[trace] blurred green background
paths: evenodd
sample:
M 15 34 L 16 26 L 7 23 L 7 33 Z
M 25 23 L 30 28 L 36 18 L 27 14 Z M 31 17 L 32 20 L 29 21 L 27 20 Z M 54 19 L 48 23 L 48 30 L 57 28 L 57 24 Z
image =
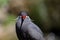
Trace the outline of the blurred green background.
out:
M 15 24 L 16 20 L 13 19 L 17 19 L 16 18 L 18 14 L 21 10 L 25 10 L 29 12 L 29 15 L 32 20 L 35 20 L 33 22 L 40 27 L 44 34 L 48 33 L 53 29 L 55 29 L 59 31 L 60 34 L 60 0 L 0 0 L 0 40 L 17 40 L 16 34 L 15 31 Z

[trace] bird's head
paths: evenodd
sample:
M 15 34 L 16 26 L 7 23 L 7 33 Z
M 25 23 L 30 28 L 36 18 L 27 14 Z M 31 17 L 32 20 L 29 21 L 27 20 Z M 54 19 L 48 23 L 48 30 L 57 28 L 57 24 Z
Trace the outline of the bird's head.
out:
M 27 12 L 25 11 L 21 11 L 19 14 L 20 17 L 24 20 L 27 16 Z
M 27 17 L 27 12 L 25 11 L 20 11 L 18 17 L 15 19 L 18 21 L 16 21 L 19 27 L 23 24 L 24 21 Z

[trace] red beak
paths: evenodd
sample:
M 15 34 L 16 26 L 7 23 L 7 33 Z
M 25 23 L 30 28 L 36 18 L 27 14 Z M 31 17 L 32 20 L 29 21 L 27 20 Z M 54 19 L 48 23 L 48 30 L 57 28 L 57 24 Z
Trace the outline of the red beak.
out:
M 27 18 L 25 17 L 27 16 L 22 16 L 23 19 Z

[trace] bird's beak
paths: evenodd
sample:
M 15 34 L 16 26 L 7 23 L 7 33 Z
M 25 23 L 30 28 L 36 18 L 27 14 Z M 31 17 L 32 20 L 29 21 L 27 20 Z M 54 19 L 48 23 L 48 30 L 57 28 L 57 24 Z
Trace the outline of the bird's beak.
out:
M 23 21 L 26 17 L 27 16 L 22 16 Z

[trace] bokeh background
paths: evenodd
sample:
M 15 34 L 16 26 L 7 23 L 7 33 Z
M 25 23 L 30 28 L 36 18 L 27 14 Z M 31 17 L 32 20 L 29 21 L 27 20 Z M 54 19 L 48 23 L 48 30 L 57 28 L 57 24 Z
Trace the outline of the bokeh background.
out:
M 15 20 L 21 10 L 25 10 L 25 11 L 28 11 L 28 14 L 33 21 L 33 22 L 41 28 L 42 31 L 43 31 L 44 35 L 46 37 L 47 40 L 48 37 L 51 36 L 51 35 L 55 37 L 52 38 L 54 40 L 53 38 L 56 37 L 56 39 L 55 40 L 60 40 L 59 38 L 60 38 L 60 0 L 0 0 L 0 40 L 18 40 L 17 36 L 16 36 L 16 33 L 15 33 L 15 22 L 17 21 Z M 51 34 L 50 33 L 51 33 Z M 48 36 L 47 35 L 48 35 Z M 55 36 L 54 35 L 55 35 Z M 47 36 L 47 37 L 46 37 Z

